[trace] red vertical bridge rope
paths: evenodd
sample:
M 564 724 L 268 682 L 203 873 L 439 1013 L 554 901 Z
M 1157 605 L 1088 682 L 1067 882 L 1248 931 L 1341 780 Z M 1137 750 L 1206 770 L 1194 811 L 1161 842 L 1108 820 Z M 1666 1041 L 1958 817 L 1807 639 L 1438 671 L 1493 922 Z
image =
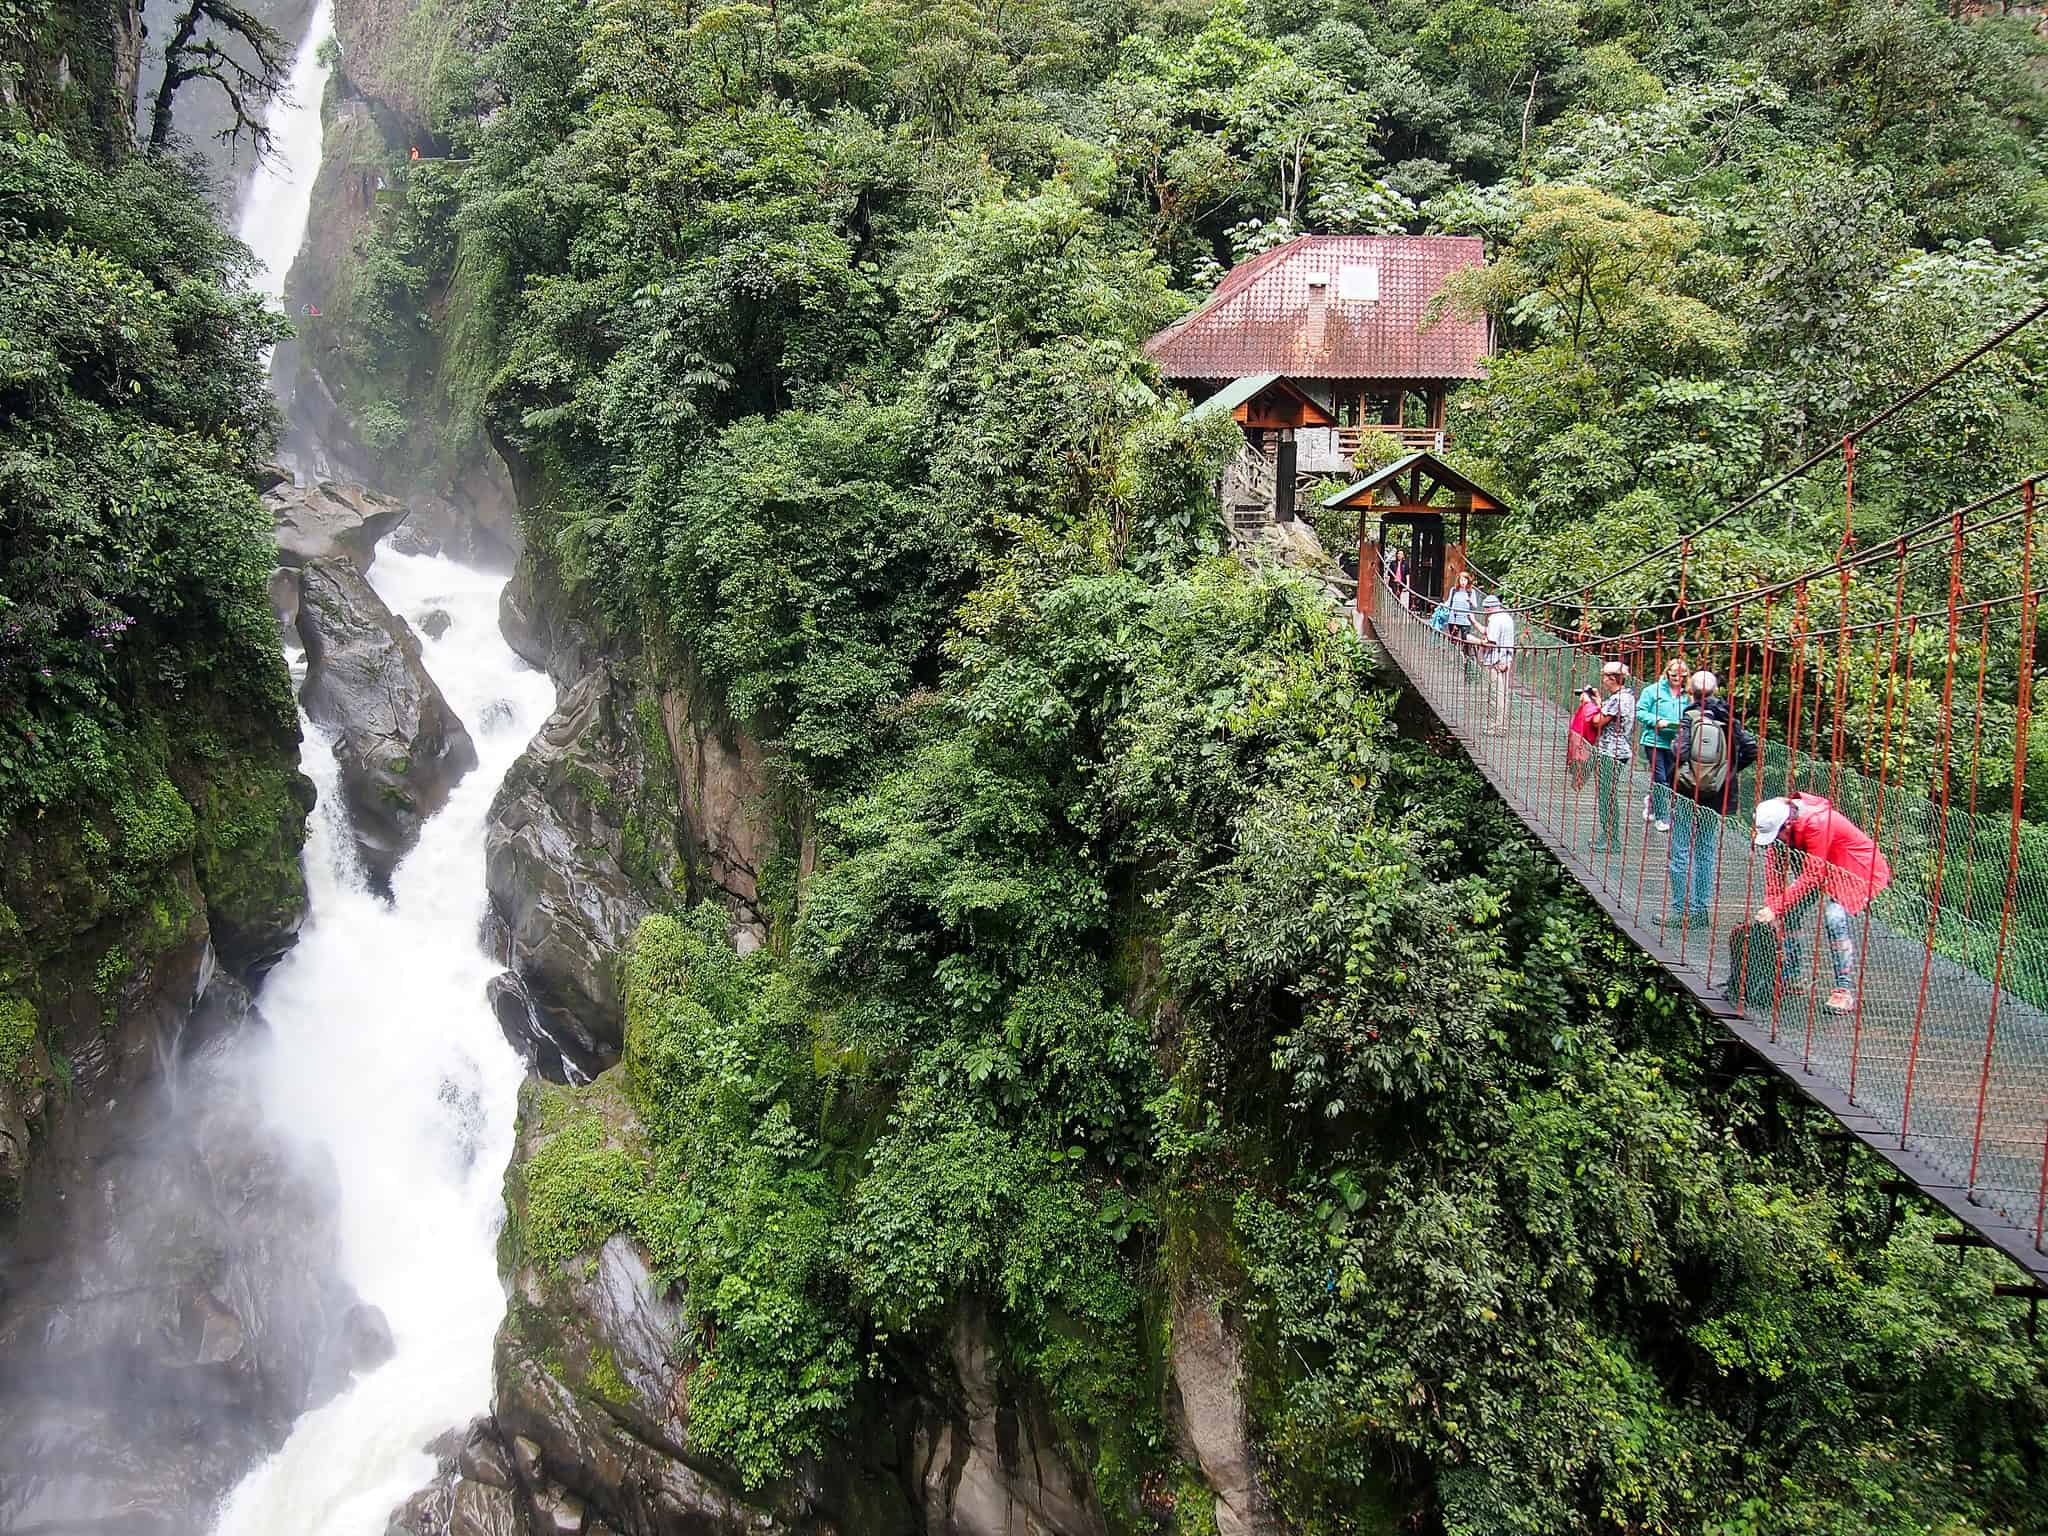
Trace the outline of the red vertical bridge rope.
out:
M 1962 515 L 1955 516 L 1951 559 L 1946 662 L 1939 743 L 1940 779 L 1933 874 L 1928 902 L 1929 914 L 1922 974 L 1908 1051 L 1899 1136 L 1902 1149 L 1910 1133 L 1912 1105 L 1939 915 L 1940 894 L 1945 861 L 1951 774 L 1951 753 L 1953 738 L 1953 688 L 1958 632 L 1958 609 L 1961 597 L 1964 542 Z
M 1975 1112 L 1967 1188 L 1976 1187 L 1981 1158 L 1982 1138 L 2008 949 L 2017 896 L 2020 859 L 2020 837 L 2027 766 L 2036 599 L 2032 591 L 2031 558 L 2035 491 L 2031 480 L 2023 489 L 2021 600 L 2013 785 L 2008 842 L 2008 861 L 1991 997 Z M 2037 1206 L 2036 1247 L 2040 1242 L 2040 1213 Z M 2044 1151 L 2044 1179 L 2048 1179 L 2048 1151 Z

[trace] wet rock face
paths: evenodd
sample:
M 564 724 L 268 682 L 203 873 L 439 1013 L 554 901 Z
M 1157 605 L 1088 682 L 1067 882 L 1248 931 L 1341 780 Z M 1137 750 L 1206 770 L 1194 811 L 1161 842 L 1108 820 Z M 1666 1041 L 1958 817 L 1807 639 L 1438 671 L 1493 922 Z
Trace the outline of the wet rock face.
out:
M 1251 1438 L 1243 1392 L 1243 1362 L 1240 1341 L 1216 1301 L 1193 1295 L 1182 1298 L 1175 1307 L 1171 1334 L 1169 1404 L 1171 1420 L 1182 1457 L 1198 1468 L 1214 1495 L 1217 1536 L 1264 1536 L 1282 1529 L 1258 1478 L 1256 1452 Z
M 1070 1463 L 1055 1427 L 1034 1395 L 999 1380 L 988 1330 L 978 1315 L 968 1313 L 956 1323 L 950 1345 L 958 1392 L 954 1413 L 922 1423 L 915 1434 L 913 1458 L 928 1530 L 955 1536 L 1032 1536 L 1041 1532 L 1069 1536 L 1107 1536 L 1107 1525 L 1087 1479 Z
M 530 559 L 522 559 L 500 594 L 500 630 L 512 650 L 529 664 L 548 673 L 559 693 L 565 693 L 597 663 L 601 654 L 598 642 L 586 624 L 570 612 L 571 605 L 555 583 Z
M 645 739 L 631 681 L 610 667 L 600 667 L 574 686 L 503 781 L 491 809 L 486 837 L 486 881 L 494 914 L 504 926 L 507 962 L 523 984 L 538 1026 L 527 1053 L 540 1046 L 593 1064 L 612 1059 L 623 1044 L 618 962 L 643 917 L 678 898 L 674 795 L 665 751 Z M 494 998 L 502 1024 L 509 1019 L 503 1000 Z
M 385 1536 L 525 1536 L 526 1530 L 515 1495 L 517 1485 L 491 1419 L 481 1416 L 460 1432 L 433 1445 L 438 1464 L 435 1479 L 392 1514 Z
M 306 1158 L 265 1126 L 246 1077 L 247 1044 L 263 1028 L 240 985 L 216 975 L 191 1033 L 205 1041 L 167 1080 L 159 1079 L 74 1117 L 69 1156 L 25 1215 L 0 1277 L 0 1530 L 104 1533 L 205 1531 L 219 1496 L 283 1439 L 296 1415 L 328 1398 L 390 1345 L 388 1325 L 340 1282 L 332 1168 Z
M 307 566 L 302 574 L 299 629 L 307 650 L 308 672 L 301 699 L 310 719 L 339 731 L 336 750 L 354 838 L 374 887 L 387 888 L 391 870 L 416 840 L 424 821 L 444 805 L 453 786 L 479 762 L 472 740 L 422 665 L 418 642 L 406 625 L 385 607 L 353 564 L 328 559 Z
M 505 971 L 486 982 L 486 998 L 507 1041 L 532 1070 L 548 1081 L 560 1084 L 589 1082 L 604 1067 L 603 1057 L 586 1052 L 575 1040 L 558 1038 L 535 1002 L 529 989 L 516 972 Z

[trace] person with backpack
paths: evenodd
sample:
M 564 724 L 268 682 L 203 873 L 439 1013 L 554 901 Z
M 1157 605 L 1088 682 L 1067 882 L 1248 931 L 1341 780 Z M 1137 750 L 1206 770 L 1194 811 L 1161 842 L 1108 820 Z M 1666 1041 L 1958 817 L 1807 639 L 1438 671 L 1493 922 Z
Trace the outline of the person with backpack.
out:
M 1447 634 L 1460 648 L 1464 666 L 1464 677 L 1468 683 L 1477 679 L 1479 662 L 1479 642 L 1482 636 L 1483 616 L 1481 606 L 1481 597 L 1470 570 L 1460 569 L 1446 600 L 1449 616 Z
M 1766 904 L 1755 912 L 1756 923 L 1782 929 L 1779 974 L 1785 987 L 1797 986 L 1803 967 L 1801 959 L 1804 932 L 1818 907 L 1830 943 L 1835 985 L 1824 1004 L 1833 1013 L 1855 1009 L 1855 947 L 1850 920 L 1892 881 L 1889 863 L 1872 838 L 1824 797 L 1800 791 L 1760 801 L 1754 811 L 1755 845 L 1767 849 Z M 1794 852 L 1801 856 L 1796 872 L 1789 872 Z
M 1740 774 L 1758 759 L 1758 741 L 1734 720 L 1725 700 L 1718 697 L 1718 680 L 1711 671 L 1701 670 L 1690 675 L 1685 702 L 1673 731 L 1672 817 L 1668 867 L 1669 901 L 1660 921 L 1668 926 L 1704 930 L 1710 925 L 1718 845 L 1723 818 L 1739 803 Z
M 1682 659 L 1673 658 L 1658 682 L 1643 691 L 1636 705 L 1636 718 L 1651 771 L 1651 789 L 1644 803 L 1644 821 L 1654 821 L 1657 832 L 1671 832 L 1671 785 L 1676 764 L 1676 746 L 1681 715 L 1687 705 L 1687 681 L 1690 670 Z
M 1568 724 L 1566 762 L 1568 783 L 1575 794 L 1581 791 L 1594 772 L 1595 746 L 1602 728 L 1599 704 L 1589 688 L 1581 693 L 1576 709 Z

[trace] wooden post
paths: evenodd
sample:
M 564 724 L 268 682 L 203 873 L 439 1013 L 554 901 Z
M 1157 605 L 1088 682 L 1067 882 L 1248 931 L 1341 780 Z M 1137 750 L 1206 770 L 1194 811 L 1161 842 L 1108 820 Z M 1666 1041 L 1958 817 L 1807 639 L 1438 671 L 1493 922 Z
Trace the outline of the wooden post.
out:
M 1297 447 L 1294 430 L 1282 429 L 1279 434 L 1275 471 L 1275 517 L 1277 522 L 1290 523 L 1295 519 L 1295 487 L 1297 456 Z

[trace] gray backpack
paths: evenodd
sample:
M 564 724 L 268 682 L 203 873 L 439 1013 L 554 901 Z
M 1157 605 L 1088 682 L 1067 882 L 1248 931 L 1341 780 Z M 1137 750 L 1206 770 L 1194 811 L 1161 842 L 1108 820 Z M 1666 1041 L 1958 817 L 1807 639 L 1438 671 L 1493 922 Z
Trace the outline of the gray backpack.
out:
M 1729 732 L 1723 723 L 1714 719 L 1703 709 L 1695 708 L 1686 711 L 1681 723 L 1685 747 L 1675 775 L 1677 787 L 1696 798 L 1718 795 L 1728 783 L 1731 762 Z

